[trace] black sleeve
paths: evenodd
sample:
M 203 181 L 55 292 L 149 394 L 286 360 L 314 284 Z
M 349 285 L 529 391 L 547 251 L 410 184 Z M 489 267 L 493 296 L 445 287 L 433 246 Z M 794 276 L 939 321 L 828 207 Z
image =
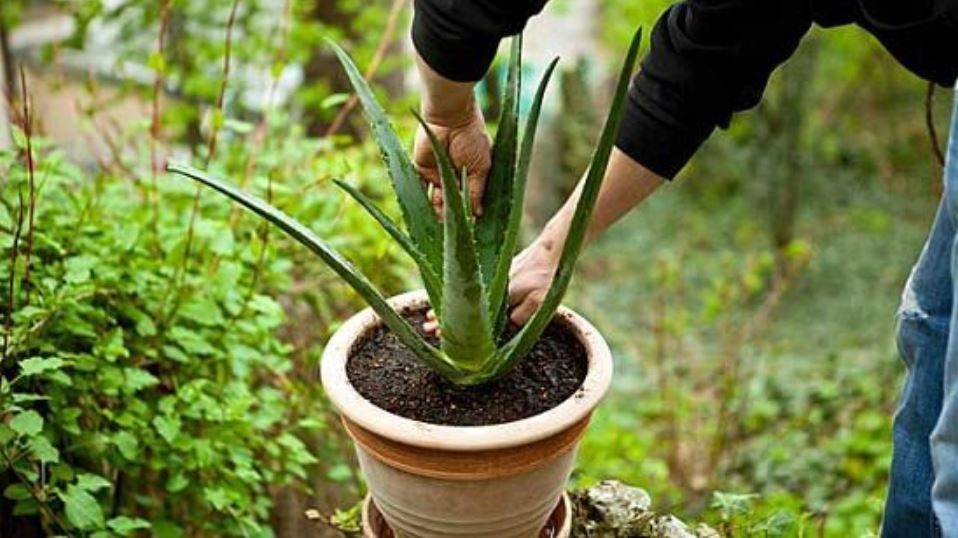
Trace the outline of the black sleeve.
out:
M 547 0 L 415 0 L 415 10 L 412 31 L 413 43 L 420 55 L 430 67 L 445 78 L 463 82 L 477 81 L 483 77 L 494 57 L 501 38 L 521 32 L 529 18 L 539 12 Z
M 655 25 L 651 38 L 651 48 L 633 82 L 616 143 L 617 147 L 650 170 L 666 178 L 675 176 L 716 126 L 727 127 L 732 113 L 753 107 L 759 102 L 771 72 L 792 54 L 811 25 L 811 17 L 807 0 L 687 0 L 671 6 Z

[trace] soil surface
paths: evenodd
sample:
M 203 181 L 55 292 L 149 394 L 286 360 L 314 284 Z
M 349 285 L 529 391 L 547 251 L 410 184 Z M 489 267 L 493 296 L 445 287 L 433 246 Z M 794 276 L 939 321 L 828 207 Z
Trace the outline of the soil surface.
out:
M 577 392 L 586 376 L 587 356 L 584 347 L 569 330 L 553 321 L 528 355 L 519 361 L 509 373 L 493 382 L 473 387 L 457 387 L 418 362 L 415 357 L 384 325 L 375 329 L 354 344 L 347 362 L 347 377 L 359 393 L 378 407 L 401 416 L 429 423 L 461 426 L 498 424 L 518 420 L 544 412 L 556 406 Z M 425 309 L 402 313 L 404 317 L 420 331 L 425 317 Z M 518 329 L 513 326 L 507 330 L 507 337 L 512 336 Z M 426 336 L 437 347 L 439 342 L 433 335 Z

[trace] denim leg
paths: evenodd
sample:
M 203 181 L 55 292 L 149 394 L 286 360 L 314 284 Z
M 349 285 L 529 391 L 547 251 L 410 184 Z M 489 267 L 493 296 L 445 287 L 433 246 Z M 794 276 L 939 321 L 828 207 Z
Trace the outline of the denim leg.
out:
M 948 538 L 958 538 L 958 311 L 951 318 L 951 333 L 955 338 L 950 339 L 945 357 L 942 387 L 943 391 L 943 400 L 941 413 L 931 437 L 931 453 L 935 474 L 932 496 L 933 507 L 942 531 L 942 535 Z M 950 215 L 954 222 L 958 222 L 958 98 L 956 100 L 945 172 L 946 195 Z M 958 275 L 958 241 L 954 241 L 951 259 L 951 270 L 953 275 Z
M 902 296 L 897 337 L 899 351 L 907 369 L 907 375 L 893 427 L 894 450 L 882 530 L 883 538 L 904 538 L 932 536 L 935 523 L 932 508 L 931 493 L 934 476 L 930 450 L 929 437 L 939 417 L 942 399 L 942 378 L 952 310 L 952 282 L 950 264 L 955 228 L 943 201 L 939 208 L 930 234 L 918 262 L 913 269 Z

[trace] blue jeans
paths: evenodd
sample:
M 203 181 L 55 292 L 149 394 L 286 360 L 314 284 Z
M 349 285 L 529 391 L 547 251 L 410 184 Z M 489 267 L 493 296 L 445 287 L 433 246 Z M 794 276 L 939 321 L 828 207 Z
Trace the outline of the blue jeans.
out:
M 941 537 L 958 538 L 958 312 L 954 299 L 958 294 L 958 99 L 956 99 L 944 176 L 944 192 L 930 235 L 905 287 L 899 312 L 898 347 L 907 369 L 907 376 L 893 428 L 894 452 L 882 531 L 884 538 Z

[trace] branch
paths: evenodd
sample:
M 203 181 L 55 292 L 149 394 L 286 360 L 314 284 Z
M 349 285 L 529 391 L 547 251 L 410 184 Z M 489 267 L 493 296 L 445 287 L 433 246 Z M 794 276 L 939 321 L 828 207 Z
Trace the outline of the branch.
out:
M 18 189 L 18 202 L 17 221 L 14 231 L 10 257 L 10 264 L 8 282 L 8 301 L 5 319 L 2 349 L 2 355 L 0 355 L 0 364 L 6 358 L 9 350 L 9 344 L 12 333 L 12 315 L 15 305 L 15 285 L 16 265 L 18 254 L 20 237 L 22 233 L 24 213 L 23 209 L 24 205 L 22 191 Z
M 151 174 L 154 193 L 153 192 L 154 226 L 158 215 L 157 175 L 162 168 L 158 160 L 157 151 L 161 136 L 161 128 L 160 113 L 161 105 L 160 101 L 163 85 L 165 68 L 161 65 L 156 71 L 153 83 L 151 105 L 150 144 Z M 158 57 L 162 58 L 165 45 L 165 39 L 170 17 L 170 0 L 164 0 L 161 9 L 160 26 L 157 38 L 155 52 Z
M 227 24 L 222 78 L 215 106 L 206 156 L 206 168 L 208 168 L 215 154 L 217 142 L 218 124 L 217 118 L 222 116 L 226 90 L 230 71 L 230 65 L 232 46 L 232 34 L 239 0 L 233 0 Z M 180 290 L 189 263 L 195 234 L 195 223 L 200 209 L 201 187 L 197 186 L 193 199 L 187 230 L 182 262 L 173 276 L 174 280 L 173 285 L 169 289 L 161 305 L 162 324 L 165 328 L 166 322 L 174 316 L 179 307 L 179 301 L 175 300 L 173 306 L 167 314 L 164 310 L 172 292 Z
M 232 4 L 227 24 L 224 56 L 221 82 L 215 104 L 213 120 L 211 123 L 211 130 L 206 159 L 207 168 L 214 157 L 217 145 L 217 140 L 219 128 L 223 113 L 225 94 L 230 73 L 232 42 L 232 34 L 235 23 L 236 14 L 239 0 L 234 0 Z
M 9 469 L 14 473 L 16 477 L 26 488 L 36 503 L 39 510 L 45 514 L 48 518 L 56 524 L 56 526 L 68 536 L 70 528 L 57 514 L 34 488 L 33 483 L 26 479 L 15 467 L 12 461 L 4 450 L 0 447 L 0 455 L 6 463 Z
M 29 185 L 28 196 L 28 219 L 25 258 L 25 271 L 22 286 L 25 291 L 25 299 L 29 301 L 30 285 L 30 274 L 35 224 L 36 193 L 35 170 L 32 148 L 32 125 L 31 110 L 28 103 L 29 97 L 23 65 L 19 69 L 23 118 L 23 128 L 26 141 L 26 156 Z
M 374 76 L 385 56 L 394 35 L 399 15 L 406 0 L 394 0 L 389 13 L 385 29 L 372 59 L 364 74 L 364 79 L 371 80 Z M 337 133 L 342 126 L 350 112 L 354 109 L 358 102 L 357 94 L 353 93 L 341 109 L 325 133 L 323 137 L 330 137 Z

